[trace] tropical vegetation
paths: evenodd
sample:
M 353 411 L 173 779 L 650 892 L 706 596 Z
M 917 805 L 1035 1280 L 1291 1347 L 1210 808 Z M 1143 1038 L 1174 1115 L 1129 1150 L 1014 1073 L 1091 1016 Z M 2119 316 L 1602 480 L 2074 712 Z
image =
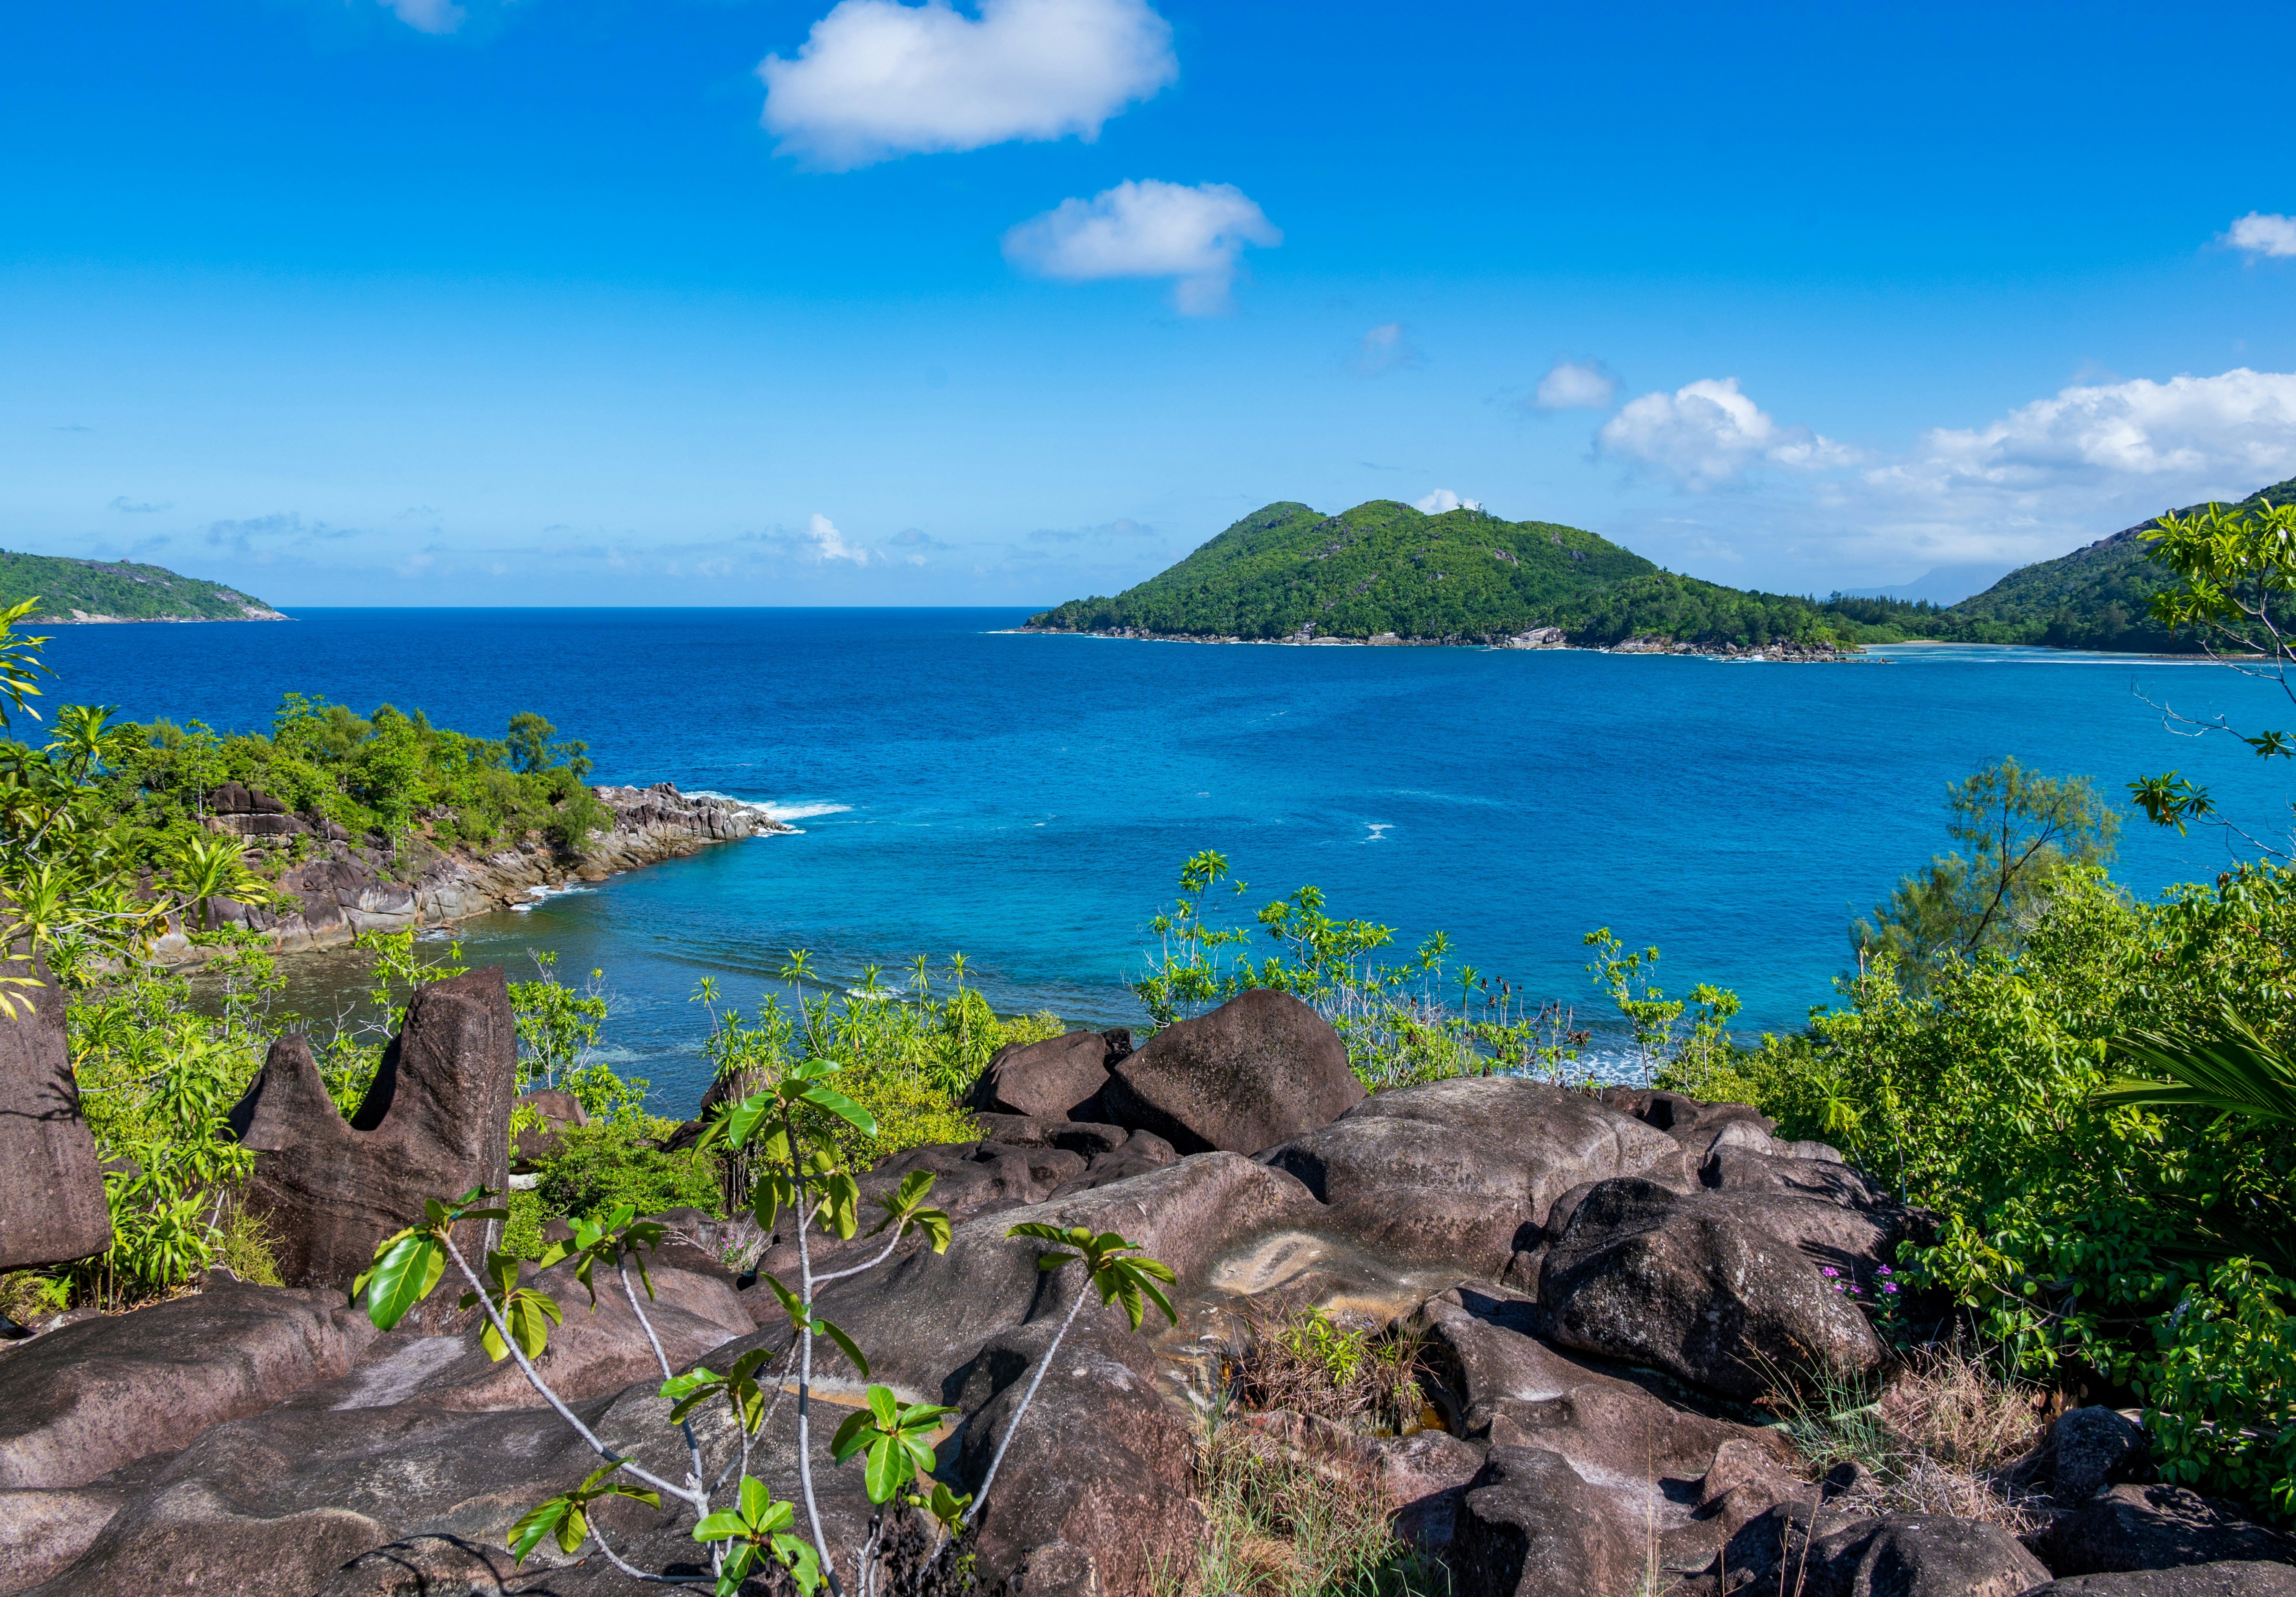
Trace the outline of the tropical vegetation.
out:
M 1296 502 L 1278 502 L 1246 516 L 1164 572 L 1118 595 L 1072 601 L 1030 618 L 1034 628 L 1267 640 L 1298 636 L 1494 643 L 1538 628 L 1559 628 L 1572 643 L 1605 647 L 1639 637 L 1707 645 L 1891 643 L 1915 639 L 2155 651 L 2191 651 L 2198 646 L 2188 627 L 2152 610 L 2153 597 L 2176 583 L 2176 569 L 2155 558 L 2151 532 L 2200 506 L 2124 531 L 2063 557 L 2019 569 L 1983 593 L 1949 607 L 1837 594 L 1823 600 L 1742 590 L 1677 575 L 1590 532 L 1545 521 L 1508 522 L 1473 506 L 1431 515 L 1396 501 L 1374 501 L 1330 517 Z M 2236 516 L 2296 496 L 2296 479 L 2262 489 L 2228 510 Z

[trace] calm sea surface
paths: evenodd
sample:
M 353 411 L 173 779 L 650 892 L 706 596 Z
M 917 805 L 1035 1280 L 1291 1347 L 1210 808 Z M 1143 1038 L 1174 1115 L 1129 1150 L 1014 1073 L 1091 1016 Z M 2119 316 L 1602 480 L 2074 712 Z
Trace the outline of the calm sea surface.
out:
M 1796 1026 L 1847 961 L 1846 923 L 1942 846 L 1944 784 L 2004 754 L 2046 772 L 2092 774 L 2117 803 L 2132 777 L 2173 766 L 2215 785 L 2222 807 L 2262 828 L 2284 830 L 2292 783 L 2235 742 L 2175 739 L 2140 696 L 2264 725 L 2284 700 L 2222 667 L 2143 659 L 1932 646 L 1894 651 L 1887 663 L 1799 667 L 1569 651 L 1204 646 L 1002 635 L 1019 610 L 311 610 L 287 624 L 59 627 L 47 656 L 61 676 L 47 701 L 115 703 L 127 717 L 201 718 L 220 729 L 261 728 L 291 688 L 370 709 L 385 700 L 462 730 L 499 735 L 511 714 L 532 708 L 591 745 L 599 780 L 706 789 L 777 805 L 803 832 L 726 846 L 465 926 L 470 962 L 524 963 L 528 948 L 561 950 L 565 971 L 602 968 L 616 1004 L 608 1040 L 681 1111 L 704 1085 L 693 987 L 706 974 L 746 1005 L 795 946 L 832 980 L 961 949 L 994 1003 L 1106 1025 L 1138 1018 L 1123 979 L 1138 969 L 1144 921 L 1170 897 L 1182 858 L 1218 848 L 1249 884 L 1235 919 L 1309 881 L 1326 890 L 1331 913 L 1391 923 L 1404 946 L 1439 929 L 1481 971 L 1594 1011 L 1580 938 L 1597 925 L 1662 947 L 1665 986 L 1710 980 L 1738 990 L 1753 1028 Z M 2217 834 L 2183 839 L 2131 819 L 2115 874 L 2138 894 L 2216 874 L 2232 857 Z M 297 995 L 317 1005 L 340 959 L 310 968 Z

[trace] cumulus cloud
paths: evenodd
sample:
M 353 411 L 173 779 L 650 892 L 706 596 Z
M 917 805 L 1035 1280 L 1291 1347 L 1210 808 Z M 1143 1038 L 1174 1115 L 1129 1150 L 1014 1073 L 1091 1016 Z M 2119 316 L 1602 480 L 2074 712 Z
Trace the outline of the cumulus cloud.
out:
M 1392 322 L 1370 328 L 1360 339 L 1353 363 L 1354 370 L 1360 375 L 1375 376 L 1421 364 L 1422 353 L 1411 343 L 1402 323 Z
M 832 169 L 846 169 L 906 153 L 966 151 L 1013 140 L 1095 139 L 1106 119 L 1170 83 L 1177 75 L 1169 25 L 1143 0 L 982 0 L 977 19 L 940 0 L 913 6 L 892 0 L 843 0 L 814 26 L 794 60 L 770 55 L 757 70 L 767 90 L 762 121 L 786 151 Z M 442 0 L 398 0 L 401 4 L 437 4 Z
M 400 20 L 421 32 L 439 35 L 454 32 L 466 19 L 466 12 L 455 0 L 381 0 Z
M 1599 362 L 1558 359 L 1540 380 L 1531 398 L 1534 408 L 1551 411 L 1579 409 L 1607 410 L 1614 400 L 1620 381 Z
M 1480 502 L 1471 498 L 1464 498 L 1452 489 L 1439 488 L 1414 502 L 1416 508 L 1430 515 L 1440 514 L 1463 508 L 1478 511 L 1483 508 Z
M 2143 378 L 2108 385 L 2074 385 L 2019 408 L 1982 429 L 1938 429 L 1925 435 L 1923 458 L 1879 471 L 1877 477 L 1941 487 L 1963 483 L 2012 489 L 2045 487 L 2070 479 L 2136 478 L 2193 482 L 2255 479 L 2251 487 L 2296 471 L 2296 373 L 2260 373 L 2243 367 L 2211 377 L 2181 375 L 2162 382 Z
M 2225 244 L 2249 253 L 2251 257 L 2284 258 L 2296 256 L 2296 218 L 2279 214 L 2251 212 L 2235 221 L 2219 241 Z
M 1227 307 L 1240 253 L 1247 244 L 1273 247 L 1283 236 L 1254 202 L 1232 184 L 1205 184 L 1191 187 L 1154 180 L 1127 181 L 1089 200 L 1073 199 L 1008 231 L 1003 244 L 1008 261 L 1045 276 L 1068 282 L 1129 277 L 1174 277 L 1174 304 L 1183 315 L 1212 315 Z
M 1703 489 L 1730 483 L 1762 463 L 1804 470 L 1846 464 L 1856 458 L 1853 451 L 1806 428 L 1782 425 L 1742 392 L 1737 378 L 1698 380 L 1669 394 L 1656 391 L 1631 400 L 1597 431 L 1597 448 L 1605 455 L 1654 472 L 1688 488 Z
M 870 550 L 849 545 L 840 531 L 827 517 L 816 512 L 810 516 L 806 535 L 814 545 L 818 558 L 824 561 L 849 560 L 858 565 L 865 565 L 870 558 Z

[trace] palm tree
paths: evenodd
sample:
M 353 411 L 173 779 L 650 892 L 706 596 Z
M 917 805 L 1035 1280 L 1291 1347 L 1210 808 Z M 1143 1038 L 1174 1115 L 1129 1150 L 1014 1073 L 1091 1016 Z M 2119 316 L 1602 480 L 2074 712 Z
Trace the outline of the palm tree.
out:
M 275 897 L 274 889 L 254 874 L 246 861 L 244 842 L 236 836 L 209 835 L 188 839 L 176 852 L 167 883 L 187 908 L 199 905 L 204 930 L 213 930 L 212 899 L 224 898 L 245 905 L 260 905 Z

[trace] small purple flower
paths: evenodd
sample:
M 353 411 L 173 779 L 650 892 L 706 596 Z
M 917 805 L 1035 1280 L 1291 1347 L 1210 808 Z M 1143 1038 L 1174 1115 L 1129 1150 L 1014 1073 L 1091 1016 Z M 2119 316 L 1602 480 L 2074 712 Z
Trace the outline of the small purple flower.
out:
M 1885 1277 L 1891 1275 L 1892 1272 L 1890 1267 L 1885 1265 L 1878 1267 L 1876 1274 Z
M 1882 1290 L 1886 1293 L 1894 1294 L 1899 1290 L 1895 1282 L 1887 1282 L 1882 1284 Z
M 1843 1292 L 1844 1289 L 1842 1285 L 1838 1282 L 1832 1287 L 1833 1290 L 1838 1293 Z
M 1823 1267 L 1822 1275 L 1827 1278 L 1834 1278 L 1841 1274 L 1839 1271 L 1832 1267 Z

